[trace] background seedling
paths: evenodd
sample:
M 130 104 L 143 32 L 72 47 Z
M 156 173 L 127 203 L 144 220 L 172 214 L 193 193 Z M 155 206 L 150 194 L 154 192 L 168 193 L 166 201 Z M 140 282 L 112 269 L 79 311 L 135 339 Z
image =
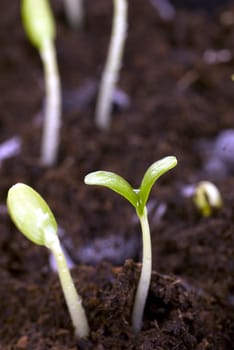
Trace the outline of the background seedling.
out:
M 211 216 L 214 211 L 219 209 L 221 208 L 223 204 L 221 195 L 217 187 L 212 183 L 208 181 L 202 181 L 200 182 L 199 182 L 194 191 L 193 199 L 196 206 L 201 213 L 204 217 L 208 217 Z
M 177 165 L 177 160 L 173 155 L 162 159 L 152 164 L 146 171 L 138 189 L 133 189 L 131 185 L 123 178 L 115 173 L 104 171 L 97 171 L 87 175 L 84 180 L 87 185 L 100 185 L 111 189 L 121 195 L 131 203 L 135 209 L 140 221 L 142 232 L 143 247 L 142 268 L 134 303 L 132 317 L 132 323 L 133 329 L 136 333 L 139 332 L 142 326 L 142 321 L 144 309 L 151 279 L 152 265 L 151 239 L 150 234 L 150 230 L 148 221 L 146 204 L 152 187 L 159 177 Z
M 56 56 L 54 44 L 55 34 L 55 25 L 51 9 L 47 0 L 22 0 L 21 10 L 23 23 L 28 37 L 31 42 L 39 51 L 43 63 L 44 69 L 46 93 L 45 116 L 42 139 L 41 154 L 42 163 L 46 165 L 53 165 L 55 162 L 57 157 L 59 141 L 59 131 L 61 120 L 61 93 L 59 73 L 58 72 Z
M 71 28 L 76 29 L 82 29 L 84 24 L 84 9 L 83 0 L 64 0 L 64 5 L 67 18 Z
M 88 322 L 82 305 L 82 301 L 76 290 L 69 271 L 64 254 L 61 247 L 57 233 L 57 224 L 53 214 L 44 199 L 34 190 L 30 187 L 22 183 L 18 183 L 9 189 L 7 199 L 7 205 L 10 216 L 17 227 L 29 240 L 36 244 L 44 246 L 51 250 L 55 258 L 58 270 L 58 272 L 65 298 L 71 317 L 75 331 L 76 336 L 82 338 L 88 336 L 89 332 Z
M 95 118 L 97 126 L 101 129 L 105 130 L 109 129 L 111 121 L 111 117 L 112 103 L 113 95 L 118 77 L 122 59 L 123 48 L 125 40 L 127 28 L 127 0 L 114 0 L 114 15 L 111 38 L 107 59 L 102 77 L 101 83 L 97 100 L 96 114 Z

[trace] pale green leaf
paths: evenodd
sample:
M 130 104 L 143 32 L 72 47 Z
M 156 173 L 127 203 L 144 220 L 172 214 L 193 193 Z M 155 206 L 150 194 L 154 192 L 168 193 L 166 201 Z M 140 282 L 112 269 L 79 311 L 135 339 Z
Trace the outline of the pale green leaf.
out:
M 7 205 L 10 216 L 12 220 L 15 224 L 18 229 L 30 240 L 39 245 L 46 245 L 46 241 L 53 240 L 54 235 L 57 235 L 57 224 L 53 214 L 47 204 L 41 196 L 34 190 L 29 186 L 22 183 L 18 183 L 9 189 L 7 199 Z
M 21 5 L 22 20 L 24 27 L 29 39 L 33 43 L 31 44 L 35 45 L 40 51 L 46 42 L 54 40 L 55 34 L 55 25 L 53 15 L 48 0 L 22 0 Z
M 157 161 L 150 166 L 145 173 L 140 186 L 140 190 L 138 194 L 140 198 L 140 210 L 142 211 L 146 204 L 152 187 L 159 177 L 177 165 L 177 161 L 176 157 L 172 156 L 169 156 Z
M 112 172 L 104 171 L 97 171 L 86 175 L 86 176 L 84 180 L 85 183 L 89 185 L 97 185 L 106 187 L 113 190 L 114 191 L 121 195 L 126 199 L 137 209 L 138 197 L 137 195 L 129 183 L 124 179 L 120 176 Z

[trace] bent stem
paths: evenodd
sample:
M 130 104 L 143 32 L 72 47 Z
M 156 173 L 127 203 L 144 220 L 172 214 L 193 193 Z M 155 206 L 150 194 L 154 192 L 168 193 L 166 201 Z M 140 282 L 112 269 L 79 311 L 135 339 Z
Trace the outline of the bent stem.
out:
M 147 212 L 147 208 L 145 207 L 142 215 L 138 215 L 141 224 L 142 234 L 143 247 L 142 266 L 141 273 L 137 288 L 133 309 L 132 316 L 132 326 L 135 333 L 137 333 L 141 330 L 142 324 L 143 315 L 147 297 L 151 279 L 152 263 L 152 257 L 151 242 L 150 231 Z
M 45 41 L 40 51 L 41 59 L 42 59 L 45 76 L 46 101 L 45 104 L 45 118 L 44 122 L 42 139 L 41 152 L 41 159 L 43 164 L 48 166 L 52 165 L 56 162 L 58 150 L 59 140 L 59 132 L 61 121 L 61 92 L 60 81 L 57 64 L 55 49 L 53 43 L 49 40 Z
M 67 266 L 66 260 L 60 244 L 57 236 L 54 235 L 52 240 L 46 242 L 46 246 L 51 250 L 54 255 L 58 269 L 59 278 L 64 292 L 64 295 L 68 308 L 75 330 L 75 334 L 77 338 L 83 338 L 89 336 L 89 327 L 88 323 L 84 309 L 82 305 L 82 300 L 77 292 L 75 287 L 69 270 Z
M 124 44 L 127 28 L 127 4 L 126 0 L 114 0 L 114 15 L 112 31 L 110 44 L 106 63 L 102 77 L 100 88 L 97 100 L 96 114 L 95 118 L 97 126 L 101 129 L 108 130 L 110 126 L 110 115 L 112 108 L 112 103 L 113 95 L 116 83 L 118 79 L 119 72 L 122 60 L 122 56 Z

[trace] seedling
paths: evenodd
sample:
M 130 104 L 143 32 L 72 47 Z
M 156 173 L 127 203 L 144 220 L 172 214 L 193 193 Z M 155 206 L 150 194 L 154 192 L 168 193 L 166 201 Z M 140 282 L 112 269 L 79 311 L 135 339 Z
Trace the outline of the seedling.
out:
M 49 4 L 47 0 L 22 0 L 21 10 L 22 12 L 22 18 L 26 33 L 31 42 L 39 51 L 43 63 L 45 79 L 46 98 L 45 109 L 45 117 L 43 129 L 41 152 L 41 157 L 42 163 L 49 166 L 54 164 L 57 157 L 59 141 L 59 131 L 61 120 L 61 94 L 60 81 L 57 64 L 56 55 L 54 44 L 55 34 L 55 25 L 53 15 Z
M 102 130 L 106 130 L 110 129 L 112 104 L 113 96 L 121 65 L 122 59 L 123 49 L 126 35 L 127 27 L 127 0 L 114 0 L 114 15 L 111 38 L 107 59 L 102 77 L 100 88 L 97 100 L 96 114 L 95 118 L 97 126 Z
M 78 295 L 71 277 L 64 254 L 61 247 L 57 233 L 57 224 L 53 214 L 45 201 L 37 192 L 27 185 L 20 183 L 18 183 L 9 189 L 7 199 L 7 205 L 10 216 L 19 231 L 35 244 L 44 246 L 51 250 L 54 255 L 62 288 L 75 331 L 75 335 L 80 338 L 87 337 L 89 333 L 89 328 L 87 319 L 82 304 L 81 297 Z
M 137 333 L 141 330 L 143 314 L 151 278 L 152 265 L 151 239 L 146 206 L 151 189 L 153 185 L 160 176 L 176 166 L 177 160 L 173 155 L 162 159 L 152 164 L 146 171 L 138 189 L 133 189 L 131 185 L 123 178 L 115 173 L 104 171 L 97 171 L 87 175 L 84 180 L 87 185 L 100 185 L 111 189 L 119 194 L 129 201 L 136 210 L 137 215 L 140 221 L 142 232 L 143 247 L 142 266 L 141 274 L 139 280 L 134 303 L 132 317 L 132 322 L 133 330 Z
M 203 181 L 199 182 L 195 189 L 193 197 L 194 202 L 196 206 L 201 213 L 204 217 L 208 217 L 212 215 L 213 211 L 217 210 L 221 208 L 223 204 L 221 195 L 217 187 L 212 183 L 208 181 Z
M 77 29 L 81 29 L 83 28 L 84 20 L 84 9 L 83 0 L 64 0 L 64 5 L 67 18 L 69 23 L 71 27 L 72 28 L 76 30 Z

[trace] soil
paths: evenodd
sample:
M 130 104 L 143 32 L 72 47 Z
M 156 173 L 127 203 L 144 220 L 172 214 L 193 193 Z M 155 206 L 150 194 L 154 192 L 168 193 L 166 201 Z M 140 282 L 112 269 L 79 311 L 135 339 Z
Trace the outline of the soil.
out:
M 95 100 L 108 45 L 111 26 L 112 2 L 106 0 L 86 1 L 86 24 L 84 30 L 78 33 L 71 30 L 66 22 L 61 1 L 52 1 L 57 25 L 56 47 L 63 88 L 63 117 L 59 154 L 57 164 L 50 168 L 41 165 L 39 158 L 44 94 L 43 71 L 38 53 L 27 41 L 20 20 L 19 2 L 12 6 L 8 0 L 1 0 L 0 43 L 1 47 L 0 64 L 0 124 L 0 143 L 5 142 L 13 137 L 18 137 L 22 143 L 20 152 L 2 161 L 0 169 L 0 281 L 0 350 L 15 349 L 93 349 L 162 349 L 233 350 L 234 328 L 234 193 L 233 138 L 217 151 L 220 132 L 234 129 L 234 88 L 232 80 L 234 58 L 234 7 L 232 3 L 210 12 L 178 8 L 170 21 L 162 20 L 150 1 L 129 0 L 129 28 L 118 87 L 130 103 L 123 105 L 115 100 L 111 128 L 107 133 L 96 129 L 94 117 Z M 73 262 L 72 275 L 83 300 L 91 330 L 90 338 L 82 341 L 75 338 L 56 272 L 51 269 L 49 252 L 45 248 L 34 245 L 23 237 L 10 221 L 5 204 L 8 189 L 17 182 L 23 182 L 33 187 L 45 198 L 55 214 L 64 248 Z M 134 187 L 138 186 L 147 167 L 155 161 L 167 155 L 175 155 L 178 159 L 178 166 L 162 177 L 152 189 L 148 208 L 152 239 L 153 265 L 152 280 L 145 310 L 142 331 L 136 336 L 131 329 L 131 311 L 141 266 L 141 232 L 134 210 L 125 200 L 108 190 L 86 186 L 82 180 L 87 173 L 100 169 L 113 171 L 125 177 Z M 223 200 L 222 209 L 205 218 L 199 213 L 192 200 L 186 193 L 201 180 L 213 181 L 220 190 Z

